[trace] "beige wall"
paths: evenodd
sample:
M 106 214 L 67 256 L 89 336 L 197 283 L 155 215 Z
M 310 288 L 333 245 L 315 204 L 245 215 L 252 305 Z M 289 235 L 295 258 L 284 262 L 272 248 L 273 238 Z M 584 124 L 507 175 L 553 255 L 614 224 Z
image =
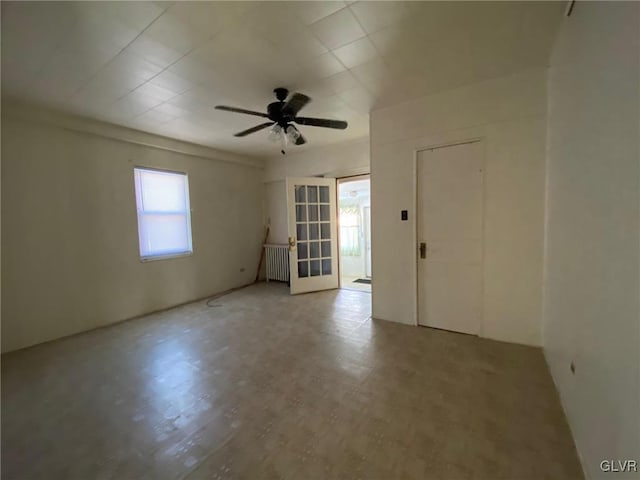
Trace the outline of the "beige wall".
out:
M 603 473 L 598 466 L 603 459 L 640 460 L 640 150 L 640 85 L 639 70 L 640 4 L 633 2 L 578 2 L 571 17 L 566 18 L 554 47 L 549 75 L 548 176 L 544 312 L 544 344 L 545 354 L 561 397 L 588 478 L 639 478 L 637 473 L 620 474 Z M 575 375 L 569 370 L 572 361 L 575 366 Z
M 287 216 L 286 193 L 284 178 L 289 177 L 305 177 L 316 176 L 339 177 L 369 173 L 369 138 L 327 146 L 284 156 L 268 158 L 265 163 L 264 185 L 265 211 L 265 223 L 271 222 L 269 243 L 287 243 Z
M 64 129 L 11 116 L 3 109 L 2 130 L 2 351 L 8 351 L 104 325 L 199 298 L 251 282 L 255 275 L 262 234 L 262 168 L 178 153 Z M 140 263 L 139 258 L 133 175 L 133 166 L 148 166 L 187 172 L 189 176 L 194 254 L 189 257 Z M 143 143 L 173 144 L 181 149 L 215 157 L 217 152 L 122 129 L 130 139 L 140 138 Z
M 546 118 L 546 69 L 537 69 L 448 91 L 375 111 L 371 115 L 372 262 L 373 270 L 373 317 L 414 325 L 417 315 L 415 154 L 425 147 L 479 138 L 483 139 L 485 152 L 484 251 L 484 283 L 482 336 L 512 342 L 536 345 L 541 344 L 541 320 Z M 403 208 L 409 211 L 409 221 L 400 221 L 400 212 Z

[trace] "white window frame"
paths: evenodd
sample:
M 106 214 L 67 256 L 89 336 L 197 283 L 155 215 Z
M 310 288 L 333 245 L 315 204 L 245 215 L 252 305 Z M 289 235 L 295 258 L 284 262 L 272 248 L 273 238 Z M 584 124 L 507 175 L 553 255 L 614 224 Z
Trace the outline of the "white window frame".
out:
M 188 173 L 183 172 L 140 166 L 134 167 L 134 190 L 136 203 L 138 234 L 138 249 L 141 262 L 145 262 L 184 257 L 193 255 L 191 214 Z M 184 177 L 185 187 L 185 199 L 186 211 L 166 211 L 167 214 L 175 215 L 178 214 L 186 216 L 188 242 L 189 250 L 182 252 L 161 253 L 150 255 L 142 255 L 141 243 L 141 219 L 147 214 L 140 203 L 142 187 L 139 183 L 139 178 L 136 171 L 160 172 L 165 174 L 178 175 Z M 152 213 L 158 215 L 158 211 Z

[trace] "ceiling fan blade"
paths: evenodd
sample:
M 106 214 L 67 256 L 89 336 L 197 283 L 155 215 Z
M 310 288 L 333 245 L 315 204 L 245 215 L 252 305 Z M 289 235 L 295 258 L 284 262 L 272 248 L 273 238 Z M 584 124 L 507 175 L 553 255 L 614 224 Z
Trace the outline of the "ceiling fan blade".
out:
M 299 93 L 294 93 L 283 107 L 282 110 L 282 115 L 294 116 L 306 105 L 311 101 L 311 98 L 303 94 Z
M 226 106 L 218 105 L 213 108 L 220 110 L 238 113 L 248 114 L 251 115 L 263 117 L 267 118 L 268 116 L 267 114 L 259 112 L 244 109 L 240 108 Z
M 297 124 L 312 126 L 329 128 L 338 129 L 346 129 L 349 124 L 345 121 L 305 117 L 295 117 L 294 120 Z
M 252 133 L 254 133 L 261 130 L 271 126 L 275 123 L 271 122 L 267 122 L 262 124 L 261 124 L 240 132 L 234 134 L 234 136 L 239 137 L 243 137 Z

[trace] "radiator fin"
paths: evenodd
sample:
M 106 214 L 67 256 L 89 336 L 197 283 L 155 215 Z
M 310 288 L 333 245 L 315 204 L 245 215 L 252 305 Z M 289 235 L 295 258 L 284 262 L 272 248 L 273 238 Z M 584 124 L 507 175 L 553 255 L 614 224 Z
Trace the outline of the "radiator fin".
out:
M 266 281 L 273 280 L 288 282 L 289 280 L 289 250 L 288 245 L 271 244 L 267 244 L 263 247 L 265 248 L 266 266 Z

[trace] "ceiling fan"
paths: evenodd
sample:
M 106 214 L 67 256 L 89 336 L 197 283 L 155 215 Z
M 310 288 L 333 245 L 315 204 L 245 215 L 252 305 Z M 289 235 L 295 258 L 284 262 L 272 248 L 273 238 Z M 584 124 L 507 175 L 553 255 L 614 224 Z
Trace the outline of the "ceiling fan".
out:
M 237 133 L 233 136 L 242 137 L 272 126 L 269 139 L 282 142 L 281 154 L 285 154 L 285 149 L 288 141 L 296 145 L 303 145 L 307 141 L 293 124 L 339 129 L 346 129 L 348 125 L 346 121 L 296 116 L 298 112 L 311 101 L 310 97 L 300 93 L 295 93 L 286 101 L 289 91 L 285 88 L 277 88 L 273 90 L 278 101 L 270 103 L 267 107 L 267 113 L 263 113 L 240 108 L 218 105 L 216 109 L 268 118 L 269 121 Z

